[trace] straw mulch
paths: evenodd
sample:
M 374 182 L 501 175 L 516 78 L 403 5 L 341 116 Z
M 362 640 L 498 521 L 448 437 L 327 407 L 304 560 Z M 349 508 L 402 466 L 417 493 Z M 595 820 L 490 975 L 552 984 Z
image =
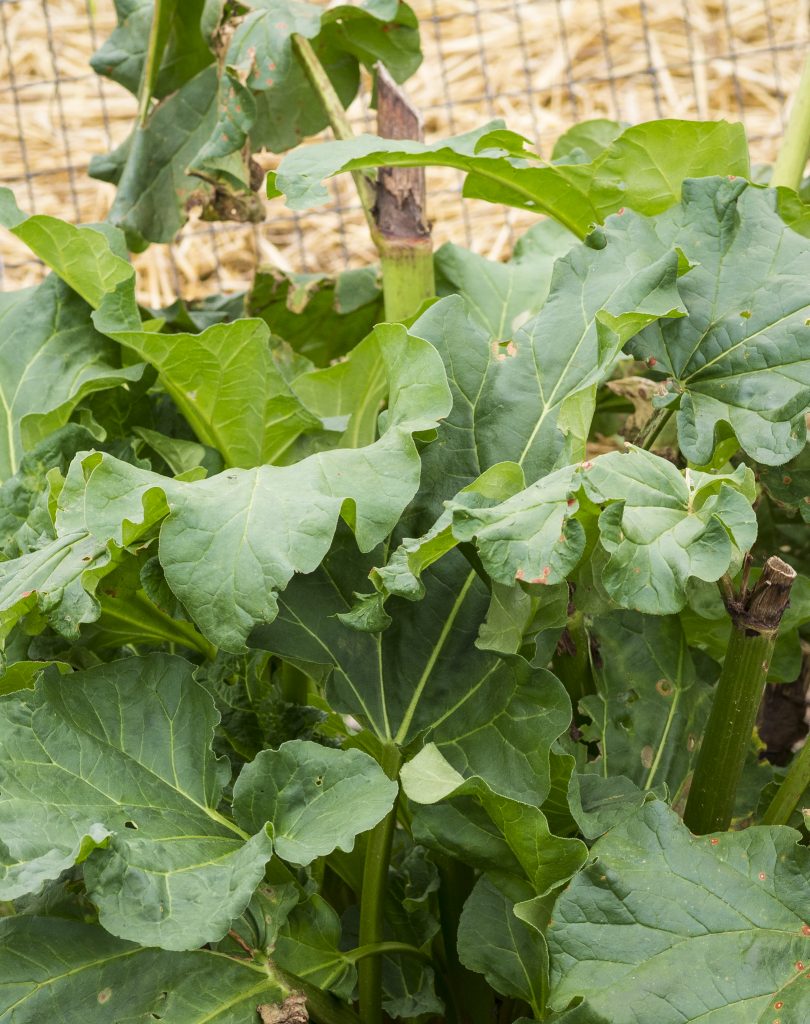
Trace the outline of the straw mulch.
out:
M 773 159 L 787 100 L 794 89 L 808 40 L 810 0 L 410 0 L 423 21 L 424 65 L 406 88 L 424 113 L 427 139 L 467 130 L 493 117 L 503 117 L 512 128 L 537 141 L 543 153 L 574 120 L 602 115 L 634 122 L 660 116 L 745 120 L 755 161 Z M 88 56 L 115 24 L 111 0 L 8 0 L 0 4 L 0 183 L 12 186 L 23 208 L 85 222 L 104 218 L 113 189 L 85 176 L 90 157 L 121 141 L 131 129 L 134 99 L 114 84 L 100 81 L 87 67 Z M 335 204 L 325 211 L 294 218 L 279 199 L 268 205 L 267 221 L 258 227 L 189 225 L 173 246 L 155 246 L 137 258 L 143 300 L 154 306 L 168 303 L 178 292 L 187 297 L 245 288 L 257 258 L 292 270 L 331 271 L 374 258 L 348 182 L 335 185 Z M 475 202 L 461 205 L 456 172 L 429 171 L 436 243 L 452 238 L 496 259 L 507 256 L 515 233 L 529 222 L 524 215 Z M 43 270 L 7 236 L 0 243 L 4 288 L 15 288 L 38 280 Z M 353 109 L 359 129 L 373 128 L 373 117 L 361 98 Z M 265 167 L 278 159 L 267 154 Z

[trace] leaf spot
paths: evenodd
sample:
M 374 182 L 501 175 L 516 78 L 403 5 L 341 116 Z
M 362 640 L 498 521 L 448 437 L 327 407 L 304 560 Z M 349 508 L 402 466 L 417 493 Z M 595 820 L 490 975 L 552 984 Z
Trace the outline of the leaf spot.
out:
M 710 841 L 711 846 L 715 846 L 719 845 L 720 841 L 718 838 L 712 838 Z
M 694 735 L 690 734 L 687 739 L 687 750 L 691 752 L 695 749 L 696 745 L 696 739 Z
M 797 971 L 803 971 L 805 968 L 805 964 L 801 961 L 797 961 L 795 965 Z
M 806 924 L 802 926 L 802 934 L 806 936 L 810 936 L 810 925 Z
M 640 756 L 642 766 L 646 769 L 651 768 L 653 761 L 653 749 L 651 745 L 646 745 L 641 749 Z
M 664 697 L 668 697 L 673 693 L 674 687 L 671 681 L 662 677 L 656 684 L 657 691 Z
M 650 355 L 646 360 L 646 364 L 649 368 L 653 368 L 657 364 L 657 360 L 654 356 Z
M 742 310 L 739 315 L 743 318 L 745 319 L 749 319 L 752 315 L 752 311 L 748 310 Z
M 774 1003 L 774 1009 L 778 1009 L 777 1010 L 781 1009 L 784 1005 L 783 1001 L 780 1000 Z
M 102 990 L 98 993 L 97 1000 L 99 1004 L 105 1004 L 111 998 L 112 994 L 112 989 L 108 987 Z
M 593 465 L 593 462 L 589 460 L 581 463 L 581 468 L 586 471 L 591 469 Z
M 525 570 L 519 567 L 515 575 L 516 579 L 521 581 L 525 579 Z
M 767 876 L 764 872 L 760 872 L 758 875 L 759 880 L 762 881 L 766 880 Z

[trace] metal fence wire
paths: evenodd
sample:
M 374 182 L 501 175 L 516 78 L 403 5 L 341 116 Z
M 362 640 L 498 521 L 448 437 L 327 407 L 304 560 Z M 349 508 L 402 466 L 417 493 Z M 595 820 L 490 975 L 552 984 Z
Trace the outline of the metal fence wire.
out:
M 726 118 L 745 122 L 755 161 L 771 161 L 782 130 L 786 102 L 794 89 L 810 35 L 810 0 L 440 0 L 411 0 L 422 24 L 424 64 L 405 88 L 423 113 L 428 140 L 471 129 L 496 116 L 548 152 L 556 137 L 578 119 L 601 116 L 635 123 L 655 117 Z M 93 74 L 87 60 L 116 23 L 112 0 L 0 0 L 0 183 L 13 188 L 23 208 L 80 222 L 103 220 L 112 198 L 112 188 L 86 176 L 90 158 L 119 144 L 132 128 L 136 102 L 124 89 Z M 268 204 L 266 221 L 258 226 L 190 223 L 171 246 L 154 246 L 136 258 L 143 300 L 157 307 L 181 294 L 187 297 L 244 289 L 257 260 L 300 271 L 333 271 L 374 258 L 350 183 L 334 182 L 331 206 L 314 214 L 292 214 L 279 199 Z M 493 258 L 507 255 L 516 232 L 531 223 L 524 214 L 460 200 L 460 174 L 450 171 L 429 171 L 430 208 L 437 244 L 451 238 Z M 36 282 L 44 270 L 8 236 L 0 242 L 0 285 L 7 290 Z M 359 130 L 374 130 L 366 89 L 350 110 Z M 273 166 L 278 158 L 267 154 L 265 166 Z

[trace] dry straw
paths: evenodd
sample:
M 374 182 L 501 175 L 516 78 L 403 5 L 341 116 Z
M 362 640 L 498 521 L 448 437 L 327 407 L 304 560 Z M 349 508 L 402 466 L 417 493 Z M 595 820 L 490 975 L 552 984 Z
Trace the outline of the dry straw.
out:
M 424 112 L 427 139 L 468 130 L 495 116 L 535 141 L 546 154 L 557 135 L 577 119 L 604 115 L 634 122 L 660 116 L 744 119 L 756 161 L 771 161 L 781 130 L 785 104 L 797 79 L 808 41 L 808 0 L 414 0 L 422 22 L 425 62 L 407 90 Z M 112 0 L 0 0 L 0 182 L 12 186 L 23 208 L 85 222 L 104 218 L 113 190 L 85 176 L 90 157 L 121 141 L 130 129 L 135 108 L 133 97 L 112 83 L 100 82 L 88 67 L 89 54 L 114 24 Z M 267 221 L 258 227 L 190 224 L 172 246 L 155 246 L 137 258 L 143 301 L 163 305 L 180 292 L 187 297 L 245 288 L 257 257 L 293 270 L 330 271 L 373 258 L 349 181 L 336 184 L 330 212 L 294 218 L 278 199 L 268 204 Z M 477 202 L 461 206 L 456 172 L 429 171 L 436 242 L 454 239 L 496 259 L 508 255 L 514 234 L 529 222 L 523 215 Z M 1 243 L 3 288 L 19 287 L 38 280 L 43 270 L 7 237 Z M 351 110 L 359 129 L 373 127 L 372 116 L 361 98 Z M 277 158 L 267 154 L 264 166 L 272 166 Z

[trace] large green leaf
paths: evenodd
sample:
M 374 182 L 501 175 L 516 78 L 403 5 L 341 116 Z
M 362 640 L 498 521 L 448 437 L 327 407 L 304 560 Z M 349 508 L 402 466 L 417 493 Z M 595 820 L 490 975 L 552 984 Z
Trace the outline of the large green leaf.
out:
M 207 638 L 227 650 L 239 651 L 254 625 L 272 620 L 276 613 L 276 593 L 287 585 L 294 573 L 314 571 L 328 550 L 340 516 L 350 522 L 362 551 L 374 548 L 392 529 L 419 485 L 420 460 L 411 434 L 433 428 L 449 407 L 449 395 L 440 358 L 429 344 L 411 336 L 398 324 L 378 327 L 376 344 L 388 383 L 388 406 L 383 436 L 364 448 L 335 450 L 314 455 L 293 466 L 230 471 L 196 482 L 172 480 L 99 454 L 74 464 L 73 485 L 62 492 L 56 540 L 36 553 L 43 562 L 78 544 L 87 546 L 92 558 L 105 558 L 105 546 L 128 544 L 168 513 L 161 527 L 159 554 L 167 582 Z M 20 577 L 9 576 L 7 600 L 13 608 L 33 587 L 24 585 L 25 564 L 19 565 Z
M 44 1022 L 51 1024 L 71 1024 L 90 1019 L 106 1024 L 124 1021 L 166 1020 L 186 1024 L 241 1024 L 255 1018 L 256 1004 L 282 1003 L 290 991 L 263 967 L 204 950 L 172 953 L 115 939 L 99 927 L 56 918 L 18 916 L 0 921 L 0 1020 L 5 1024 Z
M 687 471 L 684 476 L 670 461 L 629 445 L 627 451 L 606 454 L 583 465 L 582 481 L 588 498 L 606 506 L 599 519 L 600 541 L 608 556 L 601 576 L 605 589 L 618 604 L 654 615 L 678 612 L 686 602 L 686 582 L 691 577 L 711 582 L 718 580 L 756 540 L 757 522 L 750 502 L 754 498 L 752 471 L 741 465 L 733 474 L 715 475 Z
M 505 337 L 493 336 L 477 314 L 468 312 L 463 298 L 450 296 L 433 305 L 410 330 L 433 343 L 444 360 L 454 399 L 452 412 L 440 428 L 435 442 L 423 453 L 423 494 L 412 510 L 420 533 L 430 527 L 442 510 L 442 500 L 451 498 L 488 468 L 502 461 L 518 462 L 530 483 L 556 467 L 584 458 L 584 443 L 595 402 L 594 386 L 603 379 L 627 339 L 659 316 L 681 316 L 677 287 L 678 256 L 650 240 L 645 220 L 629 213 L 605 229 L 606 244 L 599 250 L 580 244 L 555 263 L 549 294 L 540 312 Z
M 228 466 L 248 467 L 282 461 L 301 433 L 323 429 L 321 420 L 305 408 L 292 391 L 274 362 L 267 325 L 259 319 L 241 319 L 231 323 L 210 326 L 199 334 L 174 333 L 166 334 L 143 330 L 137 318 L 129 326 L 120 322 L 120 310 L 108 316 L 103 309 L 94 317 L 97 328 L 136 353 L 159 371 L 163 384 L 201 441 L 219 451 Z
M 650 228 L 665 245 L 677 245 L 696 265 L 678 284 L 689 315 L 677 323 L 653 325 L 631 342 L 628 349 L 668 376 L 668 394 L 656 401 L 664 405 L 678 404 L 677 421 L 680 449 L 696 465 L 708 464 L 718 442 L 732 430 L 744 452 L 765 465 L 780 465 L 801 452 L 806 440 L 804 414 L 810 404 L 810 357 L 806 351 L 810 313 L 810 247 L 807 240 L 787 227 L 778 214 L 776 191 L 750 185 L 739 179 L 717 178 L 685 183 L 682 204 L 650 223 Z
M 596 620 L 592 634 L 598 646 L 599 666 L 594 671 L 597 693 L 582 700 L 579 707 L 591 718 L 592 724 L 586 731 L 586 737 L 599 743 L 600 757 L 587 765 L 587 770 L 608 777 L 624 776 L 646 791 L 665 783 L 674 802 L 689 777 L 708 712 L 711 691 L 708 681 L 698 676 L 678 617 L 643 616 L 632 612 L 619 612 Z
M 557 680 L 544 670 L 533 670 L 521 659 L 503 659 L 472 645 L 489 601 L 486 590 L 461 557 L 453 553 L 426 573 L 426 598 L 417 604 L 393 598 L 389 606 L 393 624 L 382 633 L 357 633 L 336 617 L 351 607 L 353 591 L 363 584 L 364 566 L 342 535 L 317 571 L 293 582 L 279 599 L 279 615 L 271 625 L 255 630 L 250 642 L 297 662 L 327 666 L 330 672 L 326 690 L 332 707 L 359 717 L 379 736 L 406 745 L 421 735 L 434 743 L 462 777 L 480 775 L 494 792 L 540 804 L 548 786 L 548 746 L 565 727 L 570 713 L 566 696 Z
M 2 791 L 0 802 L 5 868 L 1 890 L 7 899 L 33 891 L 75 862 L 84 862 L 85 882 L 104 927 L 113 934 L 169 949 L 187 949 L 221 937 L 248 902 L 272 853 L 272 837 L 263 822 L 252 838 L 224 818 L 217 809 L 230 772 L 227 762 L 215 759 L 210 746 L 218 717 L 209 693 L 193 679 L 191 664 L 170 655 L 150 655 L 100 666 L 73 675 L 68 686 L 57 671 L 46 672 L 32 696 L 4 697 Z
M 539 932 L 515 916 L 513 904 L 487 878 L 481 877 L 466 902 L 459 922 L 458 939 L 458 957 L 467 968 L 483 973 L 496 992 L 528 1002 L 537 1020 L 542 1019 L 545 1000 L 548 957 L 545 941 Z
M 50 275 L 40 286 L 0 295 L 0 437 L 0 480 L 5 480 L 17 471 L 25 450 L 67 422 L 79 402 L 89 394 L 140 380 L 144 364 L 122 368 L 119 354 L 111 342 L 96 331 L 90 321 L 90 307 L 54 275 Z
M 261 204 L 245 183 L 248 173 L 241 153 L 235 152 L 219 161 L 217 176 L 204 181 L 187 173 L 188 165 L 213 131 L 218 119 L 218 78 L 216 66 L 207 66 L 160 102 L 151 112 L 145 124 L 137 126 L 129 137 L 111 153 L 91 159 L 89 172 L 91 176 L 117 185 L 116 196 L 109 213 L 109 219 L 124 231 L 131 249 L 141 250 L 151 241 L 169 243 L 186 221 L 188 204 L 202 205 L 205 212 L 240 220 L 260 220 L 264 216 Z
M 450 166 L 467 172 L 463 194 L 550 215 L 581 237 L 611 213 L 625 207 L 649 214 L 659 213 L 679 200 L 683 179 L 720 173 L 746 175 L 750 172 L 743 126 L 717 122 L 697 122 L 660 120 L 628 128 L 588 163 L 544 164 L 522 145 L 526 141 L 503 129 L 503 122 L 495 121 L 475 131 L 430 144 L 408 141 L 383 139 L 368 135 L 299 150 L 284 159 L 277 173 L 268 177 L 268 194 L 284 194 L 290 207 L 297 210 L 325 202 L 328 196 L 322 180 L 340 172 L 385 166 Z
M 787 828 L 752 827 L 742 831 L 694 838 L 666 805 L 652 801 L 594 845 L 591 864 L 575 878 L 557 902 L 548 932 L 552 969 L 551 1005 L 561 1010 L 579 996 L 586 1001 L 560 1018 L 569 1024 L 637 1024 L 642 1021 L 676 1024 L 713 1020 L 718 1023 L 799 1024 L 810 1014 L 808 901 L 810 897 L 810 853 L 798 844 L 799 834 Z
M 271 822 L 276 853 L 283 859 L 295 864 L 306 865 L 336 849 L 351 851 L 357 834 L 373 827 L 390 810 L 397 793 L 397 784 L 387 777 L 374 759 L 361 751 L 332 749 L 310 741 L 296 740 L 283 744 L 277 751 L 265 750 L 243 768 L 234 788 L 234 815 L 237 822 L 250 833 Z

